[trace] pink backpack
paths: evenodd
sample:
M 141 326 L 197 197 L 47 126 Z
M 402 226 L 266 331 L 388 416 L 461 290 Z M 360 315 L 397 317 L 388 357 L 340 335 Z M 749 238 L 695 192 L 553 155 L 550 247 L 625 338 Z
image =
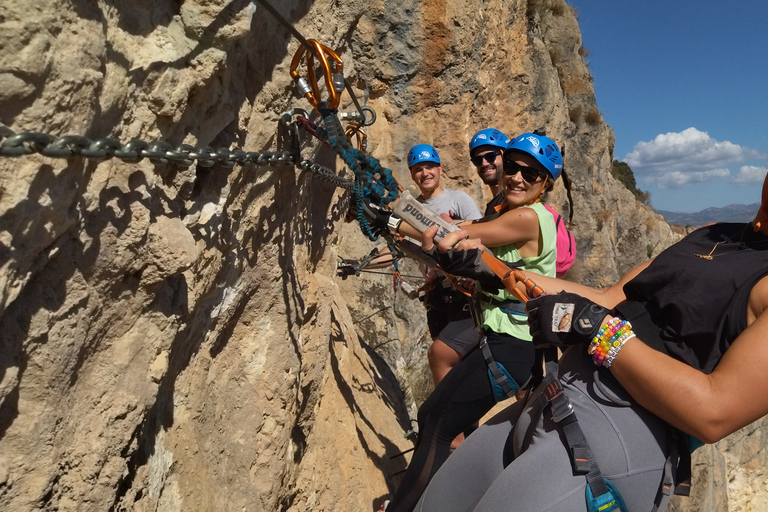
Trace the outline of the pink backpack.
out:
M 557 277 L 561 277 L 567 272 L 574 262 L 576 255 L 576 245 L 574 236 L 567 229 L 561 217 L 553 208 L 544 203 L 545 208 L 553 215 L 555 222 L 557 232 L 556 249 L 557 254 L 556 265 L 556 273 Z

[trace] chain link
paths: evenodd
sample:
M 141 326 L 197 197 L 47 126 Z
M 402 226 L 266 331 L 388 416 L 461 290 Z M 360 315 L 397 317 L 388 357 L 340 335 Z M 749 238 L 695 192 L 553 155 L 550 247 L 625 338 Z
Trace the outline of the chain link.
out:
M 319 177 L 334 184 L 337 187 L 347 189 L 351 189 L 355 186 L 355 182 L 340 177 L 330 169 L 321 165 L 312 162 L 308 160 L 302 160 L 297 166 L 302 170 L 311 172 L 315 174 Z
M 196 147 L 186 144 L 182 144 L 175 147 L 168 143 L 160 141 L 150 142 L 134 139 L 125 144 L 113 138 L 104 138 L 93 140 L 79 135 L 68 135 L 60 137 L 38 132 L 24 132 L 16 133 L 4 126 L 0 126 L 0 156 L 11 157 L 27 155 L 35 153 L 54 158 L 73 158 L 79 156 L 94 160 L 107 160 L 115 157 L 125 162 L 134 163 L 146 158 L 158 165 L 171 164 L 187 168 L 197 162 L 200 166 L 208 167 L 218 164 L 231 169 L 235 164 L 246 165 L 251 164 L 260 166 L 295 165 L 290 151 L 269 152 L 247 152 L 237 149 L 231 150 L 226 148 Z
M 139 139 L 134 139 L 125 144 L 113 138 L 89 139 L 83 136 L 73 135 L 58 137 L 38 132 L 21 132 L 17 134 L 4 125 L 0 125 L 0 157 L 17 157 L 36 153 L 44 156 L 56 158 L 74 158 L 79 156 L 95 160 L 107 160 L 114 157 L 129 163 L 136 163 L 146 158 L 158 165 L 171 164 L 187 168 L 195 163 L 204 167 L 208 167 L 218 164 L 231 169 L 235 164 L 246 165 L 251 164 L 259 166 L 296 165 L 300 170 L 310 172 L 340 188 L 351 189 L 356 185 L 353 181 L 339 177 L 333 170 L 305 159 L 295 165 L 291 152 L 287 151 L 271 152 L 248 152 L 223 148 L 216 149 L 206 146 L 198 148 L 184 143 L 174 148 L 170 143 L 159 141 L 150 143 Z

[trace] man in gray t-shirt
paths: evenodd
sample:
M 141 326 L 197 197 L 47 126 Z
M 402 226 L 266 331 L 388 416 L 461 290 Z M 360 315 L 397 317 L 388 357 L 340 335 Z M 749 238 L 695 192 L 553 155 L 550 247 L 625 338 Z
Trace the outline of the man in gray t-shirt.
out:
M 431 146 L 427 144 L 420 144 L 415 146 L 409 151 L 407 160 L 412 179 L 421 191 L 417 200 L 438 214 L 446 213 L 454 219 L 473 220 L 481 218 L 481 214 L 475 203 L 469 195 L 461 191 L 455 191 L 442 186 L 441 179 L 443 171 L 437 151 Z
M 429 198 L 425 198 L 423 194 L 416 199 L 431 210 L 438 213 L 448 213 L 453 219 L 472 220 L 481 218 L 480 212 L 477 206 L 470 196 L 464 192 L 450 189 L 440 186 L 440 193 Z
M 426 268 L 427 282 L 423 289 L 429 290 L 425 299 L 428 325 L 433 342 L 428 351 L 428 358 L 435 386 L 439 383 L 452 367 L 458 363 L 464 355 L 477 346 L 480 336 L 473 323 L 467 296 L 453 288 L 449 279 L 434 269 Z M 441 179 L 443 172 L 438 153 L 432 146 L 425 144 L 415 145 L 409 152 L 407 159 L 411 177 L 420 190 L 417 200 L 436 213 L 449 215 L 452 219 L 471 220 L 480 219 L 482 215 L 471 197 L 464 192 L 452 190 L 442 186 Z M 370 269 L 388 267 L 393 262 L 389 249 L 385 248 L 379 251 L 379 255 L 371 260 L 366 268 Z
M 428 281 L 422 289 L 428 290 L 425 302 L 429 330 L 433 341 L 428 351 L 428 359 L 436 387 L 445 376 L 464 356 L 478 345 L 481 333 L 475 328 L 470 311 L 470 305 L 467 296 L 452 287 L 451 281 L 435 269 L 426 268 L 424 273 Z M 421 190 L 417 200 L 438 214 L 448 214 L 452 219 L 473 220 L 483 217 L 472 199 L 468 194 L 443 187 L 441 183 L 442 169 L 438 153 L 432 146 L 425 144 L 415 145 L 409 152 L 407 159 L 412 179 Z M 389 248 L 384 248 L 366 265 L 368 269 L 383 268 L 392 264 L 392 257 Z M 451 444 L 455 448 L 463 438 L 462 434 Z M 353 269 L 354 260 L 345 260 L 344 264 Z M 350 275 L 342 272 L 338 275 Z
M 474 327 L 469 310 L 469 303 L 466 296 L 451 287 L 449 280 L 439 276 L 432 280 L 426 303 L 428 324 L 433 342 L 428 351 L 428 358 L 434 381 L 436 386 L 453 366 L 468 352 L 478 344 L 480 334 Z M 468 194 L 443 187 L 440 181 L 443 171 L 437 151 L 432 146 L 425 144 L 415 145 L 409 152 L 407 159 L 412 179 L 419 188 L 421 193 L 416 199 L 438 214 L 448 214 L 452 219 L 472 220 L 482 218 L 481 212 Z

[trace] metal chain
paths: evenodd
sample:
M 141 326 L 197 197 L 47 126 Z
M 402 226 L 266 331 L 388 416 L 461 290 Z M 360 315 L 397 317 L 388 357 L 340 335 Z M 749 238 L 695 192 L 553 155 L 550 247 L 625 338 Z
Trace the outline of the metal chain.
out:
M 0 156 L 13 157 L 37 153 L 47 157 L 62 158 L 73 158 L 79 156 L 95 160 L 107 160 L 115 157 L 125 162 L 134 163 L 146 158 L 158 165 L 172 164 L 187 168 L 195 163 L 204 167 L 208 167 L 219 164 L 230 169 L 234 164 L 247 165 L 295 165 L 291 153 L 287 151 L 271 152 L 247 152 L 236 149 L 199 147 L 183 144 L 174 147 L 169 143 L 160 141 L 148 142 L 138 139 L 134 139 L 125 144 L 113 138 L 102 138 L 94 140 L 79 135 L 68 135 L 60 137 L 38 132 L 21 132 L 17 134 L 7 127 L 0 125 Z
M 24 132 L 16 133 L 6 126 L 0 125 L 0 157 L 15 157 L 37 153 L 47 157 L 62 158 L 74 158 L 79 156 L 95 160 L 107 160 L 115 157 L 125 162 L 136 163 L 146 158 L 158 165 L 166 165 L 170 163 L 178 166 L 189 167 L 197 161 L 198 165 L 209 167 L 217 163 L 230 169 L 235 164 L 246 165 L 251 164 L 261 166 L 294 165 L 304 171 L 308 171 L 340 188 L 349 189 L 354 188 L 354 181 L 339 177 L 333 170 L 305 159 L 296 164 L 290 151 L 266 152 L 248 152 L 223 148 L 216 149 L 206 146 L 199 148 L 184 144 L 174 147 L 170 143 L 159 141 L 150 143 L 136 138 L 125 144 L 111 138 L 104 138 L 93 140 L 77 135 L 58 137 L 39 132 Z
M 303 160 L 296 166 L 303 170 L 312 172 L 321 178 L 332 183 L 337 187 L 347 189 L 351 189 L 355 186 L 355 182 L 340 177 L 330 169 L 321 165 L 312 162 L 308 160 Z

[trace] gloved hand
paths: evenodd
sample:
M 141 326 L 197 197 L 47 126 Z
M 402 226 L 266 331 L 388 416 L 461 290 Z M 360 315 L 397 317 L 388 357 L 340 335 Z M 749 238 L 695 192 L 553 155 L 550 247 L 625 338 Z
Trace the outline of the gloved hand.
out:
M 356 275 L 359 269 L 360 262 L 358 260 L 350 259 L 344 259 L 337 264 L 337 276 L 342 277 L 342 279 L 346 279 L 346 277 L 352 275 Z
M 368 204 L 363 204 L 363 214 L 370 226 L 373 234 L 377 237 L 383 233 L 388 233 L 388 221 L 395 215 L 390 211 L 384 209 L 372 203 Z
M 579 295 L 562 291 L 558 294 L 543 295 L 526 303 L 526 309 L 528 316 L 528 322 L 535 347 L 542 348 L 553 346 L 562 347 L 591 341 L 599 331 L 605 317 L 611 313 L 609 310 Z
M 435 246 L 425 253 L 437 261 L 441 269 L 450 274 L 474 279 L 481 284 L 483 291 L 494 294 L 504 287 L 501 280 L 482 259 L 483 250 L 478 248 L 463 250 L 453 248 L 448 251 L 439 251 Z M 522 268 L 523 260 L 513 263 L 503 262 L 512 269 Z

